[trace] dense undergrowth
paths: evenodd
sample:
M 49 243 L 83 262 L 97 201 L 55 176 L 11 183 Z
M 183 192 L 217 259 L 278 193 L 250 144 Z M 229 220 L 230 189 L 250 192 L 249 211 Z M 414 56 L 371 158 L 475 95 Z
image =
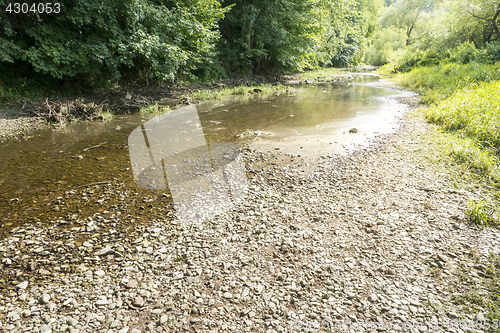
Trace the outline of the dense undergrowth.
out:
M 426 96 L 433 99 L 431 106 L 424 111 L 427 119 L 453 134 L 450 140 L 451 146 L 447 148 L 448 153 L 458 162 L 466 166 L 482 176 L 487 176 L 495 187 L 500 183 L 500 92 L 500 70 L 490 66 L 489 74 L 485 69 L 487 65 L 474 64 L 452 67 L 456 70 L 448 75 L 443 75 L 443 68 L 450 68 L 445 66 L 439 66 L 424 68 L 418 68 L 403 75 L 402 83 L 414 89 L 417 81 L 421 91 L 431 90 L 432 94 Z M 441 100 L 434 100 L 436 96 L 443 96 Z M 474 73 L 473 68 L 479 68 L 482 70 Z M 444 98 L 447 94 L 451 94 L 448 98 Z

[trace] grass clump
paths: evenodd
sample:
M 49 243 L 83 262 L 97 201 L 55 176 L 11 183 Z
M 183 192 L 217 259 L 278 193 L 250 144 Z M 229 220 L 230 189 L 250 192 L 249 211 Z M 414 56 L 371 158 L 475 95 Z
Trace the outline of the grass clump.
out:
M 156 114 L 168 112 L 171 110 L 169 106 L 164 106 L 157 104 L 159 103 L 154 103 L 156 104 L 149 105 L 140 109 L 140 114 Z
M 496 213 L 498 210 L 498 206 L 489 200 L 485 201 L 481 199 L 479 201 L 469 200 L 467 206 L 466 213 L 468 217 L 471 222 L 479 225 L 485 227 L 492 224 L 497 224 L 498 220 Z
M 288 85 L 274 84 L 260 84 L 262 85 L 250 86 L 242 86 L 244 85 L 233 87 L 224 87 L 220 89 L 212 90 L 202 90 L 193 92 L 188 96 L 196 100 L 213 100 L 222 99 L 229 96 L 236 95 L 243 96 L 254 95 L 263 96 L 263 97 L 275 94 L 280 94 L 289 91 L 290 87 Z

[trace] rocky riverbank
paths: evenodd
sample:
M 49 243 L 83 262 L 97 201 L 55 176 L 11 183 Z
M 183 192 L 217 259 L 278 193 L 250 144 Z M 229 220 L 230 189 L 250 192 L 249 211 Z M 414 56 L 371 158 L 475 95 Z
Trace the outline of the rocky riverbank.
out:
M 348 322 L 363 321 L 364 326 L 350 327 L 359 332 L 398 331 L 411 322 L 415 331 L 449 332 L 452 321 L 460 318 L 474 321 L 486 318 L 486 312 L 468 316 L 465 310 L 450 302 L 452 294 L 448 286 L 459 279 L 461 266 L 472 252 L 483 258 L 500 249 L 500 233 L 495 229 L 475 227 L 467 222 L 464 211 L 470 192 L 455 189 L 446 175 L 415 162 L 414 156 L 426 148 L 418 142 L 429 126 L 422 119 L 405 117 L 397 134 L 379 140 L 374 146 L 347 156 L 323 156 L 315 161 L 306 161 L 275 152 L 269 153 L 248 152 L 244 155 L 248 170 L 250 191 L 246 202 L 196 228 L 179 225 L 171 212 L 151 220 L 127 214 L 127 202 L 141 202 L 145 210 L 157 210 L 155 198 L 138 198 L 132 190 L 119 183 L 99 184 L 85 190 L 87 199 L 107 208 L 103 212 L 85 216 L 67 214 L 52 222 L 43 220 L 43 216 L 13 230 L 0 243 L 1 270 L 0 289 L 0 329 L 6 332 L 241 332 L 347 331 Z M 121 193 L 119 203 L 111 205 L 105 200 L 105 192 Z M 77 191 L 67 191 L 66 196 L 83 195 Z M 65 197 L 61 197 L 58 205 L 64 205 Z

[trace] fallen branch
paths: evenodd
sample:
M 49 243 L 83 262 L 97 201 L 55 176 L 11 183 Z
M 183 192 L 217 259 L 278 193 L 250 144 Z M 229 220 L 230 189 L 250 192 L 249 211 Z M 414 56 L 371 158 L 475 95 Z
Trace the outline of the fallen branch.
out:
M 93 148 L 97 148 L 107 143 L 108 142 L 105 142 L 101 143 L 97 145 L 85 148 L 85 149 L 82 150 L 85 151 L 86 151 Z
M 101 182 L 98 182 L 84 185 L 76 187 L 77 188 L 83 188 L 99 185 L 110 184 L 113 182 L 109 181 L 105 181 Z

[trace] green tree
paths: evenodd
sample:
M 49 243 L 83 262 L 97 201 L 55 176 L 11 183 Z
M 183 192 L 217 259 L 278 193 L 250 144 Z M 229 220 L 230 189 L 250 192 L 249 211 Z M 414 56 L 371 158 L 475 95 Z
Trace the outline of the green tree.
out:
M 35 72 L 60 80 L 80 81 L 94 85 L 118 81 L 122 76 L 137 77 L 146 82 L 153 80 L 173 81 L 181 77 L 192 77 L 196 75 L 205 75 L 204 71 L 216 65 L 216 46 L 219 36 L 217 23 L 227 11 L 217 0 L 171 1 L 149 0 L 83 0 L 79 1 L 61 0 L 61 12 L 49 14 L 30 13 L 26 14 L 5 13 L 6 1 L 2 2 L 0 37 L 0 67 L 25 75 Z
M 413 36 L 426 15 L 425 14 L 430 12 L 434 8 L 432 0 L 396 0 L 392 5 L 388 7 L 381 20 L 383 26 L 386 27 L 392 26 L 399 29 L 404 29 L 406 33 L 406 45 L 410 45 Z
M 246 73 L 266 68 L 289 68 L 298 69 L 310 65 L 309 61 L 319 42 L 319 36 L 322 29 L 319 23 L 319 1 L 301 0 L 279 0 L 275 1 L 251 0 L 230 0 L 222 3 L 226 6 L 233 5 L 231 10 L 220 24 L 222 37 L 220 41 L 220 47 L 228 68 Z

